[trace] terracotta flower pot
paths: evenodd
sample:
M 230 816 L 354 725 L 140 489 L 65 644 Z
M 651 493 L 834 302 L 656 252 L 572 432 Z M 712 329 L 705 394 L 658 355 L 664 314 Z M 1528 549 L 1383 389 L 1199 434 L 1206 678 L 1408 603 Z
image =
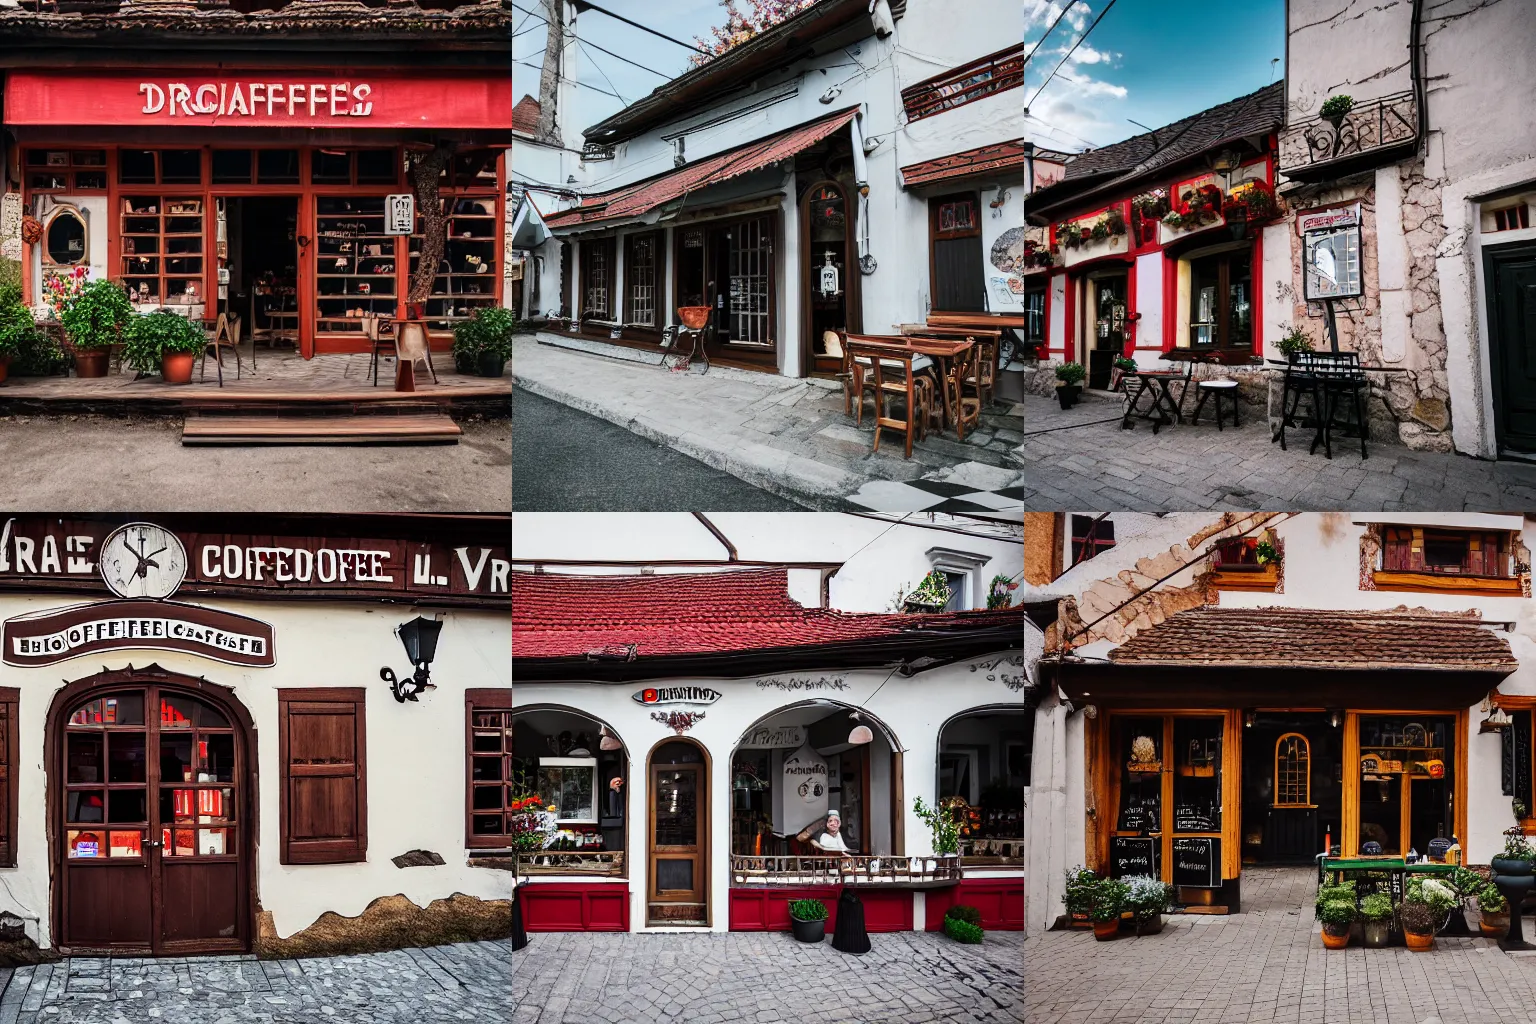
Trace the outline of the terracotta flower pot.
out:
M 706 306 L 678 307 L 678 313 L 685 327 L 694 330 L 699 330 L 705 325 L 712 307 Z
M 1510 926 L 1510 916 L 1508 911 L 1496 914 L 1483 911 L 1480 912 L 1479 930 L 1483 937 L 1501 939 L 1506 936 Z
M 1120 922 L 1117 918 L 1109 921 L 1094 921 L 1093 926 L 1095 938 L 1100 941 L 1106 941 L 1114 939 L 1119 935 Z
M 1347 947 L 1349 943 L 1350 933 L 1349 927 L 1335 928 L 1335 926 L 1324 925 L 1321 935 L 1324 946 L 1329 949 L 1342 949 Z
M 193 353 L 162 353 L 162 377 L 165 383 L 172 384 L 187 384 L 191 381 L 194 358 Z
M 1405 942 L 1409 950 L 1420 952 L 1429 951 L 1434 945 L 1434 933 L 1420 934 L 1404 930 Z
M 75 365 L 77 376 L 81 378 L 101 378 L 107 375 L 110 359 L 110 350 L 105 348 L 77 350 L 75 357 Z

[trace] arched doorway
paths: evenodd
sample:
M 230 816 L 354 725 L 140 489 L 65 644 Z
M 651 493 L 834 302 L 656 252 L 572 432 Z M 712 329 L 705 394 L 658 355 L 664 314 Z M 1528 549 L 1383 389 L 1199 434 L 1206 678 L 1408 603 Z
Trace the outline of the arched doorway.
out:
M 153 666 L 138 671 L 130 667 L 71 682 L 55 695 L 48 714 L 46 760 L 51 852 L 54 866 L 53 929 L 56 945 L 67 950 L 164 955 L 249 951 L 252 933 L 255 812 L 254 727 L 248 712 L 228 688 Z
M 939 806 L 948 808 L 960 822 L 960 852 L 964 866 L 990 867 L 1023 865 L 1024 792 L 1028 784 L 1033 733 L 1033 715 L 1018 704 L 977 707 L 949 718 L 939 729 L 937 794 Z
M 511 711 L 512 751 L 509 801 L 538 795 L 541 807 L 555 806 L 555 834 L 542 852 L 524 851 L 519 857 L 521 871 L 532 873 L 628 874 L 624 853 L 627 845 L 628 819 L 625 789 L 629 781 L 628 752 L 619 734 L 604 722 L 584 712 L 558 705 L 519 706 Z
M 653 748 L 648 758 L 647 820 L 647 924 L 710 926 L 709 888 L 710 853 L 709 844 L 709 790 L 710 758 L 703 747 L 690 739 L 667 739 Z

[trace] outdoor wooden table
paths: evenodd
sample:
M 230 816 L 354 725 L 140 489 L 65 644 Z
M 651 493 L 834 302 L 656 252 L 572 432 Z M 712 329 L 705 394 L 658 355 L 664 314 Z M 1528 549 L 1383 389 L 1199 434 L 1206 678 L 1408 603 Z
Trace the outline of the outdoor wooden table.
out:
M 953 422 L 958 422 L 958 408 L 959 394 L 951 395 L 951 362 L 957 357 L 975 347 L 975 342 L 967 340 L 947 340 L 935 338 L 909 337 L 903 340 L 905 347 L 933 358 L 939 377 L 939 383 L 943 396 L 943 412 L 944 424 L 947 428 Z M 960 385 L 960 381 L 954 381 L 956 393 Z
M 1152 423 L 1154 435 L 1158 433 L 1160 426 L 1182 421 L 1182 415 L 1177 404 L 1171 397 L 1170 384 L 1177 381 L 1188 382 L 1189 378 L 1182 374 L 1162 370 L 1154 371 L 1132 371 L 1126 375 L 1140 382 L 1140 386 L 1128 402 L 1122 422 L 1122 429 L 1132 429 L 1132 418 L 1146 419 Z M 1152 403 L 1146 413 L 1137 414 L 1136 410 L 1142 396 L 1150 390 L 1152 394 Z

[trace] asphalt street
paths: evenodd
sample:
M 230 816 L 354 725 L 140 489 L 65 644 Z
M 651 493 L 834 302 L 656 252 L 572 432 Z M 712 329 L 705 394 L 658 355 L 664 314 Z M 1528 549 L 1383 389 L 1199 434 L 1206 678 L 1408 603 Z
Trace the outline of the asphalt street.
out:
M 87 416 L 47 417 L 0 417 L 0 508 L 12 511 L 118 511 L 147 508 L 161 511 L 504 512 L 510 509 L 510 423 L 506 419 L 466 422 L 460 444 L 439 446 L 292 446 L 183 448 L 179 418 L 121 419 Z
M 524 511 L 764 511 L 799 510 L 800 506 L 673 450 L 644 439 L 619 426 L 519 389 L 513 396 L 513 510 Z

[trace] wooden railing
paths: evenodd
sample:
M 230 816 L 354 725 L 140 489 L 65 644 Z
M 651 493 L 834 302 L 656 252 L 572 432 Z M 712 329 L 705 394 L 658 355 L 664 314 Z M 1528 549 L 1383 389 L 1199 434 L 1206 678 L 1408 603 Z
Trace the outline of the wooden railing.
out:
M 624 851 L 540 851 L 517 854 L 517 871 L 519 875 L 557 874 L 622 875 L 624 871 Z
M 1015 865 L 1022 865 L 1024 857 L 1024 842 L 1023 838 L 1011 839 L 962 839 L 960 841 L 960 852 L 963 862 L 977 866 L 986 865 L 1006 866 Z
M 1024 44 L 1019 43 L 908 87 L 902 91 L 902 101 L 909 121 L 939 113 L 1009 89 L 1022 86 L 1024 79 Z
M 1374 150 L 1391 150 L 1413 143 L 1418 136 L 1418 108 L 1414 92 L 1408 91 L 1361 103 L 1350 110 L 1337 125 L 1318 117 L 1294 121 L 1280 131 L 1278 148 L 1279 168 L 1283 173 L 1305 172 L 1308 167 L 1368 154 Z
M 733 885 L 865 885 L 898 888 L 935 888 L 954 884 L 960 881 L 962 874 L 958 856 L 766 856 L 732 855 L 732 875 Z

